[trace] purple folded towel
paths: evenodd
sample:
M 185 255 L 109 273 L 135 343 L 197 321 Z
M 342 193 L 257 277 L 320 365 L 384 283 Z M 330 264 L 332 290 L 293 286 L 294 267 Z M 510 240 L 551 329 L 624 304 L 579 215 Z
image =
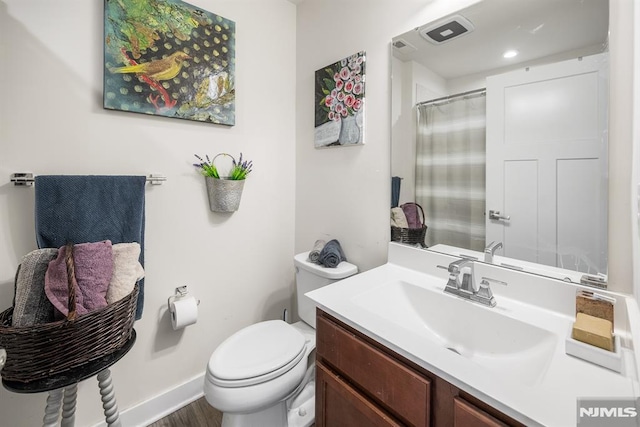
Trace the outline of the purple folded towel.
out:
M 78 315 L 85 314 L 99 308 L 107 306 L 106 296 L 113 271 L 112 241 L 107 240 L 99 242 L 75 244 L 73 250 L 76 278 L 78 289 L 76 289 L 76 310 Z M 48 298 L 57 310 L 65 316 L 68 314 L 68 287 L 66 266 L 65 261 L 66 247 L 60 247 L 57 258 L 50 262 L 45 277 L 45 291 Z
M 406 217 L 408 225 L 408 228 L 414 229 L 418 229 L 422 228 L 423 224 L 419 210 L 420 209 L 418 204 L 411 202 L 402 205 L 401 207 Z

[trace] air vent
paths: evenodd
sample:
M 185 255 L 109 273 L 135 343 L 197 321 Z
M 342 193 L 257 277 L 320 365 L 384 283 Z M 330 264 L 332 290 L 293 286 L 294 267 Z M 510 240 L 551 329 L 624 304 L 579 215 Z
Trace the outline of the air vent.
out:
M 426 26 L 417 28 L 420 35 L 428 41 L 434 44 L 439 44 L 447 42 L 453 39 L 469 33 L 474 29 L 473 24 L 468 20 L 460 15 L 454 15 L 432 24 L 427 24 Z
M 417 50 L 415 47 L 405 40 L 400 38 L 395 38 L 397 39 L 394 39 L 392 44 L 394 48 L 403 53 L 408 53 Z

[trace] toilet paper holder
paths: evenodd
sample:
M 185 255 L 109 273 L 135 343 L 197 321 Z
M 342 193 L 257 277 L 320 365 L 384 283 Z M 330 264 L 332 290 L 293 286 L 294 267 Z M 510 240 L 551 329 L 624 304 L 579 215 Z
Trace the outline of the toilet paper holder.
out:
M 167 305 L 170 310 L 171 304 L 171 302 L 177 299 L 184 297 L 188 295 L 188 290 L 186 285 L 175 288 L 175 293 L 174 295 L 169 297 L 168 300 Z M 199 299 L 197 299 L 197 300 L 197 305 L 201 304 Z

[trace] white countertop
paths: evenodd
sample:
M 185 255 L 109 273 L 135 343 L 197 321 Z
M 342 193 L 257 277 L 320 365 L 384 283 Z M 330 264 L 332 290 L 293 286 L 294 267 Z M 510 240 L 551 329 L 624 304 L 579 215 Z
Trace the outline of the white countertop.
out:
M 476 266 L 477 273 L 507 282 L 508 286 L 492 285 L 498 305 L 494 308 L 478 306 L 480 310 L 494 310 L 498 314 L 527 323 L 553 334 L 549 357 L 529 375 L 530 367 L 526 365 L 530 359 L 528 353 L 517 353 L 517 359 L 502 358 L 502 365 L 488 367 L 477 364 L 465 357 L 453 353 L 440 343 L 426 337 L 419 316 L 393 312 L 394 299 L 390 297 L 386 307 L 371 301 L 366 296 L 377 288 L 400 282 L 423 286 L 433 292 L 443 292 L 449 273 L 436 265 L 445 265 L 455 259 L 442 254 L 406 247 L 392 243 L 387 264 L 306 294 L 323 310 L 389 348 L 526 425 L 561 426 L 576 426 L 577 398 L 630 398 L 639 395 L 636 355 L 632 349 L 632 336 L 637 335 L 627 327 L 639 318 L 636 302 L 627 296 L 617 294 L 616 315 L 616 334 L 623 336 L 623 371 L 619 373 L 565 354 L 565 339 L 575 318 L 571 315 L 575 307 L 575 286 L 529 274 L 488 266 Z M 458 300 L 456 310 L 460 310 L 458 327 L 465 328 L 466 322 L 475 322 L 467 313 L 494 315 L 469 308 L 466 304 L 477 304 L 448 295 L 443 296 Z M 518 297 L 533 294 L 531 299 Z M 554 289 L 558 289 L 558 295 L 554 295 Z M 538 302 L 549 300 L 548 304 Z

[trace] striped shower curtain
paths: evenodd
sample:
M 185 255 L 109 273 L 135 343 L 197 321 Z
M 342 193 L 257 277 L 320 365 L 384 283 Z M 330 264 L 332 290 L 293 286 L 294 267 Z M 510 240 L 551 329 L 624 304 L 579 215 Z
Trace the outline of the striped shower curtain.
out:
M 422 206 L 425 212 L 425 222 L 428 227 L 426 238 L 426 245 L 445 244 L 468 249 L 483 251 L 485 246 L 485 156 L 486 98 L 483 92 L 470 95 L 449 98 L 441 102 L 428 102 L 417 105 L 416 176 L 416 202 Z

